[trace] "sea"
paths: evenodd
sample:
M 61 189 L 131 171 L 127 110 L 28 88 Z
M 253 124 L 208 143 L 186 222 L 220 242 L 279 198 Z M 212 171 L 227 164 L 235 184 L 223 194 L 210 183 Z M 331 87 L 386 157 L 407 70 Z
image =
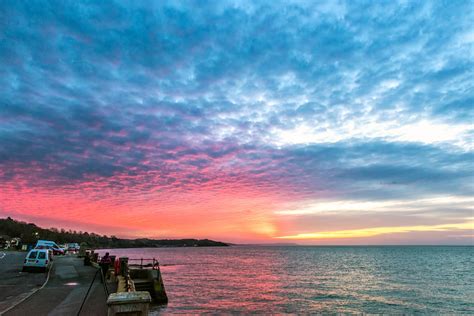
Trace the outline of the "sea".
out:
M 166 306 L 153 306 L 151 311 L 154 315 L 172 313 L 244 313 L 269 314 L 292 313 L 300 314 L 327 313 L 410 314 L 474 314 L 474 247 L 464 246 L 273 246 L 231 246 L 227 247 L 154 248 L 106 250 L 114 255 L 132 258 L 156 258 L 159 262 L 169 302 Z

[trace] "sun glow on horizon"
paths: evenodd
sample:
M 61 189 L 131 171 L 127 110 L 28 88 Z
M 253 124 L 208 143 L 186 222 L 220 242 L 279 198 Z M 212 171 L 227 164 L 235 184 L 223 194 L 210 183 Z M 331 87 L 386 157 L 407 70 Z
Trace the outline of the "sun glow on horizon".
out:
M 291 236 L 280 236 L 275 238 L 284 239 L 298 240 L 313 239 L 315 240 L 320 239 L 334 239 L 353 238 L 372 237 L 380 235 L 397 233 L 420 232 L 446 231 L 467 230 L 474 230 L 474 221 L 469 221 L 471 222 L 450 224 L 432 225 L 405 226 L 393 227 L 379 227 L 358 229 L 348 230 L 332 231 L 309 233 L 304 233 Z

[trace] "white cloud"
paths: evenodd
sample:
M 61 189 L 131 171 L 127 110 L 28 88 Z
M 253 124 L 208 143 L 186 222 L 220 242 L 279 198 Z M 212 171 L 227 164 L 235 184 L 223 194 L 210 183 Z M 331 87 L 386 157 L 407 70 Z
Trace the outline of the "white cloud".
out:
M 448 144 L 458 146 L 466 150 L 471 150 L 473 145 L 469 137 L 469 133 L 473 131 L 473 126 L 468 124 L 450 124 L 433 120 L 421 120 L 411 123 L 404 124 L 399 121 L 388 121 L 382 122 L 365 118 L 359 119 L 355 118 L 352 120 L 345 121 L 338 125 L 331 125 L 328 121 L 326 126 L 311 126 L 307 123 L 302 124 L 292 129 L 286 130 L 278 129 L 274 129 L 273 134 L 273 142 L 279 146 L 303 144 L 326 143 L 332 143 L 352 139 L 362 139 L 366 140 L 375 139 L 382 139 L 390 141 L 415 142 L 429 144 L 450 143 Z
M 474 210 L 474 197 L 452 196 L 439 196 L 435 197 L 422 199 L 400 200 L 372 201 L 342 200 L 322 200 L 310 202 L 302 206 L 284 210 L 276 211 L 275 214 L 280 215 L 306 215 L 339 212 L 365 212 L 398 211 L 408 211 L 419 210 L 432 207 L 443 207 L 450 208 L 456 206 Z

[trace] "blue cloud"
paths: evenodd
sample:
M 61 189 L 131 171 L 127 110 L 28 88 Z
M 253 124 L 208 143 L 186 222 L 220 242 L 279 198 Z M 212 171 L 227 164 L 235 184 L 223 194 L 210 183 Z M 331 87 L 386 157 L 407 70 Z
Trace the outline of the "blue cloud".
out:
M 218 171 L 227 173 L 230 179 L 249 176 L 261 187 L 293 189 L 306 197 L 315 196 L 322 190 L 331 190 L 333 194 L 366 198 L 447 193 L 471 194 L 472 150 L 468 145 L 472 132 L 473 105 L 472 14 L 471 1 L 458 1 L 454 4 L 438 2 L 377 3 L 365 2 L 299 3 L 276 2 L 272 4 L 245 2 L 164 2 L 140 3 L 116 1 L 99 2 L 79 1 L 7 1 L 0 7 L 0 163 L 3 179 L 12 179 L 13 166 L 26 169 L 40 165 L 43 178 L 51 178 L 50 185 L 63 185 L 95 176 L 108 178 L 125 173 L 138 176 L 129 183 L 150 191 L 155 183 L 143 174 L 158 172 L 166 185 L 179 186 L 185 182 L 175 180 L 177 175 L 206 182 L 217 178 Z M 396 129 L 422 121 L 433 122 L 434 126 L 451 126 L 460 131 L 449 139 L 438 142 L 429 138 L 406 140 Z M 302 126 L 313 140 L 280 143 L 279 135 Z M 330 132 L 336 135 L 329 139 L 315 137 Z M 169 161 L 180 161 L 178 167 Z

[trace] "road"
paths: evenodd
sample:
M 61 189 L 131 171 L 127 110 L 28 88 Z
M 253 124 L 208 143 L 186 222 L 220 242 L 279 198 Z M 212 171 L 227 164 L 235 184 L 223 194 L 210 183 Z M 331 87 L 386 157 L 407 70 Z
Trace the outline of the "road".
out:
M 27 253 L 25 252 L 4 251 L 0 251 L 0 312 L 27 296 L 32 292 L 42 286 L 42 285 L 46 279 L 46 273 L 25 273 L 21 272 L 24 259 Z
M 88 288 L 95 275 L 96 269 L 89 266 L 84 266 L 82 260 L 73 256 L 55 256 L 54 263 L 49 280 L 45 286 L 36 292 L 23 302 L 4 314 L 5 316 L 22 315 L 76 315 L 86 294 Z M 107 315 L 106 296 L 103 286 L 100 281 L 98 274 L 90 293 L 82 311 L 80 315 L 96 315 L 98 316 Z M 30 273 L 24 277 L 28 284 L 34 283 L 29 279 L 45 280 L 44 273 L 41 279 L 38 274 Z M 16 283 L 15 287 L 24 288 Z M 13 257 L 10 261 L 14 261 Z M 37 289 L 38 284 L 35 284 Z

